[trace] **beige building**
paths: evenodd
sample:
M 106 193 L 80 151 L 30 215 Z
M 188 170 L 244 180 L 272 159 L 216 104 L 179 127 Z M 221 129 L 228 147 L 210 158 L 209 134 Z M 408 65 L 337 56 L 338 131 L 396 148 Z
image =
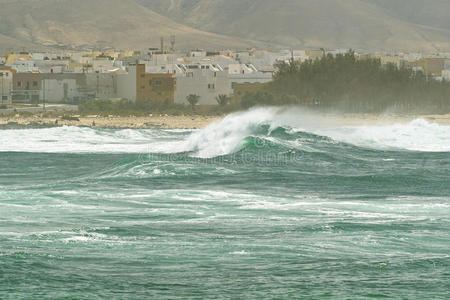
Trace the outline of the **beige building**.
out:
M 0 66 L 0 105 L 8 105 L 12 104 L 12 95 L 13 77 L 16 72 L 16 71 L 9 67 L 5 66 Z

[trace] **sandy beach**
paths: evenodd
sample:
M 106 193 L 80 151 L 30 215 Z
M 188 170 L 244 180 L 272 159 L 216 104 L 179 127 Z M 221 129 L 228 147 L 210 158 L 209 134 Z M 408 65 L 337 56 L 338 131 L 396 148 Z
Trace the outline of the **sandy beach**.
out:
M 95 115 L 85 116 L 81 116 L 76 114 L 64 115 L 65 114 L 48 116 L 39 113 L 25 116 L 20 114 L 4 116 L 0 116 L 0 126 L 4 128 L 34 128 L 45 127 L 68 126 L 93 127 L 104 128 L 140 128 L 145 129 L 149 128 L 172 129 L 197 129 L 202 128 L 215 121 L 219 120 L 225 116 L 181 116 L 159 115 L 152 115 L 135 117 L 109 116 L 108 117 Z M 325 120 L 329 123 L 335 125 L 347 126 L 368 125 L 379 125 L 399 123 L 406 123 L 416 119 L 423 119 L 429 122 L 436 123 L 442 125 L 450 125 L 450 114 L 442 115 L 407 115 L 403 116 L 393 115 L 350 114 L 335 115 L 317 114 L 318 118 Z
M 217 116 L 179 116 L 157 115 L 151 115 L 143 117 L 128 117 L 110 116 L 106 117 L 93 115 L 89 116 L 72 115 L 68 118 L 63 116 L 43 116 L 41 113 L 29 116 L 13 115 L 15 116 L 0 117 L 0 126 L 7 127 L 44 127 L 67 126 L 93 127 L 104 128 L 140 128 L 144 129 L 149 128 L 174 129 L 193 129 L 202 128 L 214 121 L 221 118 Z

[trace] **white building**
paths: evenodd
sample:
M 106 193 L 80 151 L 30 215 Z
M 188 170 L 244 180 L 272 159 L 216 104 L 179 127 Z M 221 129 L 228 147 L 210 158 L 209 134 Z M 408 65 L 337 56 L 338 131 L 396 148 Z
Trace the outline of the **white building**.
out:
M 17 58 L 14 63 L 10 65 L 13 69 L 14 69 L 19 73 L 26 73 L 37 72 L 40 70 L 35 66 L 35 62 L 32 60 L 26 60 L 21 58 Z
M 227 95 L 231 95 L 232 93 L 231 81 L 228 77 L 228 72 L 219 66 L 217 65 L 200 65 L 197 64 L 193 65 L 189 65 L 185 66 L 186 72 L 180 76 L 176 76 L 175 103 L 182 104 L 188 104 L 186 99 L 190 94 L 194 94 L 200 96 L 199 105 L 213 105 L 217 104 L 216 97 L 222 94 Z
M 117 81 L 117 98 L 127 99 L 136 102 L 136 87 L 137 83 L 136 72 L 136 65 L 131 65 L 126 68 L 126 73 L 119 73 L 116 75 Z
M 92 66 L 93 72 L 104 73 L 105 73 L 115 68 L 114 64 L 114 60 L 107 58 L 96 58 L 92 60 Z
M 450 70 L 450 59 L 447 59 L 445 62 L 445 67 L 444 65 L 445 69 L 446 70 Z
M 442 73 L 442 79 L 446 81 L 450 82 L 450 69 L 446 69 L 448 70 L 443 70 Z
M 189 56 L 192 57 L 205 57 L 207 56 L 207 52 L 204 50 L 192 50 L 194 51 L 190 51 Z
M 84 74 L 48 74 L 48 76 L 45 74 L 41 74 L 41 86 L 40 97 L 43 101 L 47 102 L 58 103 L 78 103 L 79 99 L 83 97 L 83 88 L 86 84 L 86 82 Z
M 34 67 L 38 69 L 40 73 L 61 73 L 66 72 L 66 71 L 69 67 L 70 61 L 68 60 L 35 60 L 34 63 Z
M 228 66 L 228 73 L 229 73 L 228 77 L 233 87 L 234 83 L 264 83 L 272 81 L 273 75 L 273 71 L 263 72 L 259 71 L 254 65 L 250 64 L 234 64 Z

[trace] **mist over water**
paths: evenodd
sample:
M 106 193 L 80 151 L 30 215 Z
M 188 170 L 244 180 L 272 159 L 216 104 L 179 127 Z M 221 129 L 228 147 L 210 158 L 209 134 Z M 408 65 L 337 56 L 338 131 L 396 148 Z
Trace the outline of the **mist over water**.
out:
M 450 128 L 418 119 L 406 124 L 351 126 L 344 126 L 310 113 L 274 108 L 260 108 L 232 115 L 201 130 L 113 130 L 70 127 L 0 131 L 0 298 L 107 298 L 227 298 L 370 298 L 445 299 L 448 295 L 450 260 L 448 249 L 450 233 Z
M 302 144 L 302 138 L 295 138 L 296 135 L 314 135 L 318 138 L 322 139 L 326 138 L 335 143 L 346 143 L 354 146 L 382 150 L 406 150 L 432 152 L 443 152 L 450 151 L 450 127 L 429 122 L 422 119 L 417 119 L 406 124 L 342 126 L 337 119 L 331 120 L 322 115 L 291 108 L 262 107 L 243 112 L 232 114 L 200 130 L 160 130 L 148 129 L 142 130 L 128 129 L 112 130 L 72 127 L 61 127 L 44 129 L 2 130 L 0 152 L 80 153 L 188 153 L 192 156 L 203 158 L 209 158 L 231 154 L 240 150 L 245 146 L 247 138 L 260 138 L 281 144 L 287 140 L 291 140 L 290 146 L 301 148 Z M 285 130 L 286 136 L 278 136 L 271 134 L 279 130 Z

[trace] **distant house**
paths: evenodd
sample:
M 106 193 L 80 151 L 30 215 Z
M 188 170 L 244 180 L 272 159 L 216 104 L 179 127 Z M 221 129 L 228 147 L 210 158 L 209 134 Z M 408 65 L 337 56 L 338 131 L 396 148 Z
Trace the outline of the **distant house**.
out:
M 160 103 L 165 102 L 169 104 L 174 104 L 174 99 L 176 84 L 176 80 L 173 74 L 167 73 L 146 73 L 144 64 L 140 64 L 136 66 L 136 102 L 145 102 Z
M 42 102 L 65 103 L 70 103 L 77 104 L 82 99 L 86 99 L 88 90 L 87 83 L 86 74 L 76 73 L 44 73 L 40 74 L 41 84 L 40 98 Z
M 450 59 L 446 59 L 445 62 L 445 70 L 450 70 Z
M 445 61 L 447 61 L 443 58 L 423 58 L 414 63 L 414 66 L 423 68 L 425 75 L 432 76 L 441 76 L 442 72 L 445 68 Z
M 16 73 L 13 77 L 13 84 L 12 99 L 13 103 L 27 103 L 38 104 L 40 100 L 41 84 L 40 78 L 40 74 L 36 73 Z
M 266 71 L 261 71 L 257 69 L 254 65 L 250 64 L 233 64 L 228 66 L 228 77 L 231 83 L 232 87 L 238 83 L 264 83 L 272 81 L 274 70 Z
M 446 81 L 450 82 L 450 69 L 446 70 L 443 70 L 442 73 L 442 79 Z
M 4 66 L 0 66 L 0 105 L 8 105 L 12 104 L 12 95 L 13 77 L 16 72 L 15 70 L 14 70 L 10 67 Z
M 205 64 L 192 64 L 190 65 L 184 65 L 185 73 L 181 76 L 177 76 L 177 81 L 175 95 L 175 103 L 184 104 L 188 104 L 186 98 L 188 96 L 192 94 L 200 96 L 199 103 L 201 105 L 217 105 L 216 97 L 221 94 L 228 95 L 232 93 L 231 81 L 228 77 L 228 71 L 223 69 L 219 65 Z

